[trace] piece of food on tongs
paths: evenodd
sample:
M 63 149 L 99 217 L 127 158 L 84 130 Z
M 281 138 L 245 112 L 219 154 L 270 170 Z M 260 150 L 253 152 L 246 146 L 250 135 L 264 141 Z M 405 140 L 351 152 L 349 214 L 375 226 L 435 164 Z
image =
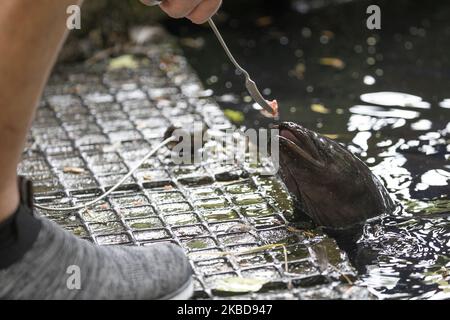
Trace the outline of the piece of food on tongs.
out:
M 278 105 L 277 100 L 274 100 L 270 101 L 266 100 L 272 109 L 272 113 L 269 112 L 263 109 L 261 110 L 261 114 L 265 116 L 266 117 L 273 118 L 277 118 L 279 114 L 278 111 Z

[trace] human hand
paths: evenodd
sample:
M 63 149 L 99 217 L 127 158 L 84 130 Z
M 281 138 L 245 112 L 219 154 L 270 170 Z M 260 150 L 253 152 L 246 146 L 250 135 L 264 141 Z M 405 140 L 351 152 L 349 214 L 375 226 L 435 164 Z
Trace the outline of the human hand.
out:
M 170 17 L 175 18 L 187 18 L 194 23 L 199 24 L 205 23 L 208 19 L 216 13 L 220 6 L 223 0 L 164 0 L 160 1 L 156 0 L 140 0 L 143 4 L 151 6 L 154 5 L 159 5 L 163 11 L 167 13 Z

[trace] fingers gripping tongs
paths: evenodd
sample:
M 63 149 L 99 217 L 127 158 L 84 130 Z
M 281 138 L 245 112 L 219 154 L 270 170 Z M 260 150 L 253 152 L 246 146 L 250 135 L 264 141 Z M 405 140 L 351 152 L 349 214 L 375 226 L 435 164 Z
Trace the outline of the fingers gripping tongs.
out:
M 245 77 L 245 85 L 247 90 L 254 101 L 258 104 L 266 111 L 270 114 L 272 114 L 274 110 L 264 98 L 258 89 L 255 82 L 251 79 L 249 73 L 245 69 L 240 66 L 231 53 L 229 49 L 219 31 L 211 17 L 208 21 L 209 24 L 229 58 L 234 65 Z M 161 4 L 162 0 L 140 0 L 147 5 L 151 6 L 155 6 Z

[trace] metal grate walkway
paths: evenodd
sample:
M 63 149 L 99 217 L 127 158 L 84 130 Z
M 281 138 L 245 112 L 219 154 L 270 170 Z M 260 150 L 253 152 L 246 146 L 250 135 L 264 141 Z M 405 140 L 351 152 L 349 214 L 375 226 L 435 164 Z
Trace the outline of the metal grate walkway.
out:
M 305 233 L 288 226 L 284 213 L 292 211 L 288 196 L 277 178 L 258 174 L 259 169 L 246 165 L 221 166 L 218 159 L 226 154 L 211 142 L 209 146 L 217 158 L 212 157 L 201 166 L 172 164 L 169 149 L 162 150 L 133 175 L 121 188 L 90 209 L 71 213 L 59 212 L 38 212 L 59 223 L 78 236 L 101 245 L 146 245 L 160 241 L 171 241 L 183 247 L 190 258 L 196 274 L 196 298 L 236 297 L 274 299 L 318 298 L 367 298 L 367 292 L 362 288 L 347 285 L 341 274 L 354 275 L 354 271 L 332 240 L 317 232 Z M 216 103 L 208 95 L 180 52 L 168 40 L 151 48 L 142 48 L 132 58 L 139 63 L 139 68 L 108 70 L 108 63 L 60 67 L 54 72 L 37 113 L 19 171 L 33 180 L 35 188 L 35 199 L 38 204 L 64 207 L 87 202 L 104 192 L 124 176 L 150 149 L 161 141 L 164 132 L 170 124 L 188 126 L 195 120 L 203 121 L 211 130 L 222 131 L 232 127 Z M 310 255 L 311 249 L 318 246 L 326 248 L 328 261 L 338 269 L 323 267 Z M 258 288 L 233 290 L 238 282 L 231 281 L 237 277 L 249 279 L 260 284 Z M 269 245 L 283 243 L 284 247 Z

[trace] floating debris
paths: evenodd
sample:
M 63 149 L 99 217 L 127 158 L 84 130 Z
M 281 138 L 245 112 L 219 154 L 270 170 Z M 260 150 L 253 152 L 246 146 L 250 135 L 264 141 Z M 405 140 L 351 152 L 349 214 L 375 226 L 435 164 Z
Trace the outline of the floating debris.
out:
M 243 112 L 230 109 L 225 109 L 224 112 L 225 116 L 232 121 L 237 124 L 240 124 L 244 122 L 245 118 Z
M 321 65 L 328 66 L 332 67 L 336 69 L 341 70 L 345 68 L 345 62 L 342 60 L 338 58 L 328 57 L 324 57 L 319 60 L 319 62 Z
M 338 134 L 322 134 L 328 138 L 333 139 L 331 140 L 335 140 L 339 138 L 341 136 Z
M 330 39 L 333 38 L 334 38 L 335 35 L 334 32 L 333 32 L 329 30 L 323 30 L 321 33 L 321 35 L 326 37 Z
M 295 77 L 300 80 L 302 80 L 304 79 L 304 75 L 306 71 L 306 67 L 304 63 L 297 63 L 294 68 L 289 71 L 289 75 Z
M 270 16 L 263 16 L 256 19 L 255 24 L 259 27 L 267 27 L 273 24 L 273 18 Z
M 311 106 L 311 110 L 314 112 L 324 114 L 329 114 L 331 111 L 323 105 L 321 104 L 312 104 Z

